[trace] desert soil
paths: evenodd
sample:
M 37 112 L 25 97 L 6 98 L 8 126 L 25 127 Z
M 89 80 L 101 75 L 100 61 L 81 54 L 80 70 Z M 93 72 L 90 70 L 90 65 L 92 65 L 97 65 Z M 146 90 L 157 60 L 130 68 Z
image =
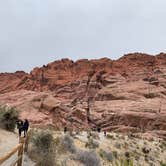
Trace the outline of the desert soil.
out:
M 8 152 L 16 146 L 19 142 L 18 136 L 17 134 L 12 132 L 8 132 L 4 130 L 0 129 L 0 157 L 4 155 L 4 154 Z M 15 155 L 14 155 L 1 165 L 2 166 L 11 166 L 11 165 L 17 158 L 17 151 Z M 34 166 L 34 162 L 31 161 L 25 153 L 24 155 L 23 162 L 23 166 Z

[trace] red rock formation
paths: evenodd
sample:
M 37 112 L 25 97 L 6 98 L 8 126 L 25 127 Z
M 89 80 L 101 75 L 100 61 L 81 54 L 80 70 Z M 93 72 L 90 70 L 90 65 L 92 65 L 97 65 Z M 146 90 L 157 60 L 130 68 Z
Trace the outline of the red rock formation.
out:
M 90 60 L 84 59 L 74 62 L 68 59 L 64 59 L 50 63 L 47 65 L 33 70 L 28 74 L 24 72 L 8 73 L 4 73 L 0 74 L 0 101 L 6 103 L 17 106 L 22 111 L 21 116 L 28 116 L 32 120 L 34 124 L 40 124 L 41 122 L 54 124 L 57 126 L 63 126 L 67 124 L 79 127 L 83 126 L 87 126 L 86 119 L 87 101 L 89 101 L 90 118 L 91 120 L 88 126 L 100 126 L 109 130 L 126 131 L 130 130 L 133 131 L 154 131 L 152 130 L 162 131 L 166 130 L 166 65 L 166 54 L 162 53 L 158 55 L 154 56 L 138 53 L 128 54 L 117 60 L 111 60 L 107 58 L 103 58 L 98 60 Z M 30 98 L 35 94 L 34 101 Z M 41 93 L 47 96 L 46 98 L 41 95 Z M 26 97 L 28 93 L 32 94 L 26 98 Z M 60 105 L 56 105 L 57 101 L 59 101 Z M 34 114 L 38 114 L 38 117 L 34 117 Z

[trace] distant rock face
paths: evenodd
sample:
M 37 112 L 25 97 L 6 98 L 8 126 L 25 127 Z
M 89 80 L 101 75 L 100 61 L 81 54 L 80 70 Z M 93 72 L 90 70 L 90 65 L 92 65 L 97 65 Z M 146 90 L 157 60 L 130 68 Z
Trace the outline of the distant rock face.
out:
M 58 128 L 66 125 L 78 128 L 99 127 L 106 130 L 111 130 L 127 132 L 129 131 L 142 132 L 151 131 L 164 134 L 166 130 L 166 54 L 162 53 L 156 56 L 152 56 L 145 54 L 136 53 L 134 54 L 128 54 L 117 60 L 111 60 L 107 58 L 103 58 L 98 60 L 89 60 L 85 59 L 74 62 L 68 59 L 63 59 L 49 64 L 40 68 L 36 68 L 29 74 L 24 72 L 8 73 L 4 73 L 0 74 L 0 103 L 9 104 L 17 107 L 20 111 L 20 116 L 23 118 L 28 117 L 34 125 L 42 125 L 51 124 Z

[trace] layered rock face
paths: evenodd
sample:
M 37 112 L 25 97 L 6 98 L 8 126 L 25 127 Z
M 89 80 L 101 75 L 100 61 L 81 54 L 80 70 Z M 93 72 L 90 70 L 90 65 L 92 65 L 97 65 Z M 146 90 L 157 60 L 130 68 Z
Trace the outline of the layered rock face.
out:
M 20 111 L 20 116 L 23 118 L 28 118 L 36 125 L 49 124 L 57 127 L 61 127 L 65 125 L 72 126 L 78 128 L 97 127 L 97 126 L 107 130 L 143 132 L 152 131 L 164 135 L 166 131 L 166 54 L 162 53 L 156 56 L 152 56 L 145 54 L 136 53 L 134 54 L 128 54 L 117 60 L 111 60 L 107 58 L 103 58 L 98 60 L 89 60 L 85 59 L 74 62 L 68 59 L 61 59 L 63 60 L 53 62 L 45 66 L 39 68 L 35 68 L 30 74 L 24 72 L 8 73 L 0 74 L 0 102 L 8 105 L 16 106 Z

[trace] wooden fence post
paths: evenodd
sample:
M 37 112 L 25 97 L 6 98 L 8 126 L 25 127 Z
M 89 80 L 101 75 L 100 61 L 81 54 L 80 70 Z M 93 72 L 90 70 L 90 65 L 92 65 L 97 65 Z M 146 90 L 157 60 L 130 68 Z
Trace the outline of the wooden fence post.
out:
M 1 157 L 0 158 L 0 165 L 10 158 L 10 157 L 18 151 L 18 157 L 16 161 L 15 161 L 13 165 L 22 166 L 23 154 L 24 150 L 26 153 L 28 149 L 28 145 L 31 134 L 32 131 L 30 130 L 31 131 L 27 133 L 27 137 L 26 138 L 22 137 L 19 137 L 19 144 L 14 148 L 10 151 L 6 153 L 6 154 Z
M 17 152 L 21 145 L 22 144 L 18 144 L 17 146 L 13 148 L 10 152 L 7 152 L 4 156 L 0 157 L 0 165 L 10 158 L 11 156 Z
M 24 148 L 24 152 L 27 152 L 28 151 L 28 147 L 30 135 L 30 132 L 28 132 L 26 138 L 25 139 Z
M 23 152 L 24 138 L 20 137 L 19 138 L 19 142 L 21 145 L 19 149 L 18 150 L 18 156 L 19 160 L 18 161 L 17 166 L 22 166 Z

